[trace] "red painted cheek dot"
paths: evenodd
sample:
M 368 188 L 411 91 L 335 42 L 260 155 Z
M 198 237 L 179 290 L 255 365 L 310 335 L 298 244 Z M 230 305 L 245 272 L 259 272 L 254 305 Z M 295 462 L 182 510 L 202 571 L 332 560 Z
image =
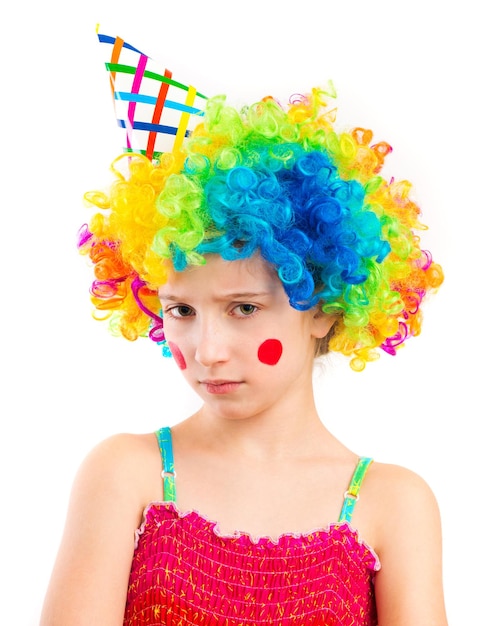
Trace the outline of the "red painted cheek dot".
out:
M 276 339 L 266 339 L 260 346 L 258 350 L 258 357 L 259 361 L 267 365 L 276 365 L 280 359 L 282 354 L 283 349 L 282 345 L 280 341 Z
M 171 342 L 168 343 L 168 344 L 173 357 L 176 363 L 181 370 L 185 370 L 187 366 L 186 367 L 186 362 L 183 355 L 181 351 L 177 345 Z

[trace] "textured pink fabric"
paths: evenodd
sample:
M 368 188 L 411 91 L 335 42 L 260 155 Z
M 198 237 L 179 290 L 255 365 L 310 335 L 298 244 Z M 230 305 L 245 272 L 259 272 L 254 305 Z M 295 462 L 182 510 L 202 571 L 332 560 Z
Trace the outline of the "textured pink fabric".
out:
M 137 542 L 130 576 L 124 626 L 166 625 L 171 626 L 259 626 L 273 624 L 284 626 L 334 625 L 349 626 L 377 626 L 374 593 L 374 574 L 381 566 L 375 553 L 359 539 L 356 531 L 347 523 L 337 523 L 304 535 L 284 534 L 276 542 L 264 537 L 255 542 L 248 534 L 240 533 L 226 537 L 220 534 L 215 524 L 195 512 L 180 513 L 174 503 L 153 503 L 146 509 L 144 522 L 137 532 Z

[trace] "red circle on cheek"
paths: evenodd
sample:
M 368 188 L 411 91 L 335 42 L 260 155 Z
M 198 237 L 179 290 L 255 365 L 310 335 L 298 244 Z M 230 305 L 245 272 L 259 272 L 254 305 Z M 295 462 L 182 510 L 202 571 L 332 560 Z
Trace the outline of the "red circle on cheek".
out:
M 265 364 L 270 365 L 276 365 L 280 359 L 282 354 L 283 349 L 282 345 L 280 341 L 276 339 L 267 339 L 259 346 L 258 353 L 258 357 L 259 361 Z
M 181 370 L 185 370 L 187 366 L 183 355 L 181 351 L 178 346 L 174 343 L 173 342 L 169 342 L 168 344 L 173 357 L 178 366 Z

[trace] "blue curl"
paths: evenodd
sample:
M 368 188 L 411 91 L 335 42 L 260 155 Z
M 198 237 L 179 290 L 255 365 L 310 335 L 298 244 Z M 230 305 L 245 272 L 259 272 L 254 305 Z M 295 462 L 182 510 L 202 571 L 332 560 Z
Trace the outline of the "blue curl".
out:
M 325 301 L 341 300 L 344 296 L 361 298 L 361 290 L 350 290 L 365 283 L 370 273 L 366 260 L 374 258 L 379 264 L 391 250 L 389 244 L 382 239 L 381 223 L 377 216 L 364 205 L 365 191 L 360 182 L 343 180 L 328 154 L 320 149 L 308 152 L 298 144 L 285 144 L 280 146 L 257 146 L 241 160 L 241 164 L 224 170 L 215 169 L 214 175 L 205 185 L 205 198 L 217 235 L 201 243 L 196 250 L 201 254 L 217 253 L 227 260 L 246 258 L 259 251 L 266 260 L 275 266 L 293 307 L 303 310 L 315 305 L 321 299 Z M 175 268 L 184 261 L 175 257 Z

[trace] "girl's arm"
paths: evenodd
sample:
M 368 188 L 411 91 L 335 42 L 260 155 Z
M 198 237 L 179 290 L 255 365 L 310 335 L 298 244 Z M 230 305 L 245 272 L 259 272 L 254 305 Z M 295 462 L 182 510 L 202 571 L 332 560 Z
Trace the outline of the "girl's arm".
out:
M 139 460 L 142 444 L 137 436 L 119 435 L 103 442 L 90 453 L 81 466 L 73 486 L 64 534 L 45 599 L 40 626 L 121 626 L 123 622 L 126 594 L 134 546 L 134 531 L 139 526 L 144 505 L 138 477 L 138 468 L 143 466 Z
M 378 529 L 379 540 L 377 547 L 382 567 L 376 578 L 376 594 L 379 626 L 447 626 L 443 589 L 442 570 L 442 542 L 440 516 L 435 497 L 426 483 L 417 475 L 403 468 L 392 466 L 383 466 L 386 475 L 382 477 L 386 488 L 382 489 L 379 518 L 382 526 Z

